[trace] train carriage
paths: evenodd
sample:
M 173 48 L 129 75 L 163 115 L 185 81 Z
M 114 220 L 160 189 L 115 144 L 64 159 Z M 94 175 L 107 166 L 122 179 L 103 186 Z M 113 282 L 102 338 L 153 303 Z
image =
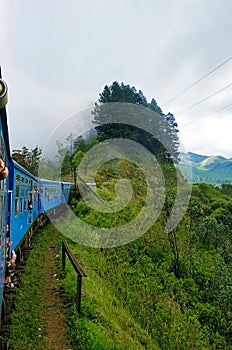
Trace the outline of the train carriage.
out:
M 63 195 L 62 199 L 63 203 L 68 203 L 69 201 L 69 196 L 70 190 L 73 185 L 73 183 L 69 182 L 62 182 L 62 191 Z
M 8 199 L 9 179 L 8 178 L 4 179 L 0 179 L 0 309 L 2 304 L 4 285 L 5 269 L 5 245 L 7 233 L 8 208 Z M 6 167 L 8 167 L 11 160 L 10 154 L 8 130 L 6 112 L 5 106 L 7 102 L 7 87 L 5 83 L 1 78 L 1 68 L 0 71 L 0 159 L 2 159 Z M 1 318 L 1 311 L 0 316 Z
M 64 183 L 57 181 L 48 180 L 44 179 L 40 180 L 16 162 L 12 160 L 10 153 L 9 140 L 6 111 L 5 106 L 7 102 L 7 88 L 6 84 L 1 78 L 1 67 L 0 70 L 0 158 L 6 166 L 6 170 L 1 169 L 0 174 L 0 318 L 0 329 L 4 313 L 3 308 L 4 285 L 6 258 L 6 238 L 12 241 L 11 250 L 16 250 L 19 258 L 21 258 L 21 248 L 25 243 L 31 232 L 31 228 L 35 223 L 40 224 L 42 217 L 46 217 L 46 213 L 53 210 L 54 213 L 57 207 L 68 201 L 69 193 L 72 183 Z M 4 176 L 10 171 L 8 177 Z M 12 253 L 9 250 L 9 255 Z M 5 175 L 2 175 L 4 171 Z
M 39 196 L 38 179 L 25 169 L 16 162 L 12 161 L 10 165 L 9 179 L 10 193 L 10 217 L 9 224 L 10 226 L 11 240 L 13 243 L 12 248 L 15 249 L 18 247 L 28 231 L 32 223 L 38 218 L 39 212 Z
M 40 191 L 41 209 L 41 213 L 46 212 L 59 206 L 62 204 L 62 191 L 61 182 L 51 180 L 41 179 L 40 180 Z

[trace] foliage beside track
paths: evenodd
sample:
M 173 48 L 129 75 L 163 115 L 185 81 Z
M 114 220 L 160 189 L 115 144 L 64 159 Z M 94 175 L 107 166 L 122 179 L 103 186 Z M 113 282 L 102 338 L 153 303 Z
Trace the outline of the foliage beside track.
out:
M 166 214 L 170 209 L 175 195 L 175 183 L 172 165 L 164 165 L 165 176 L 168 180 L 167 198 L 162 214 L 150 230 L 140 238 L 126 245 L 117 248 L 97 249 L 72 244 L 72 249 L 89 275 L 83 282 L 83 315 L 78 319 L 74 311 L 75 294 L 71 286 L 74 276 L 72 272 L 66 275 L 62 287 L 70 314 L 70 329 L 73 347 L 80 349 L 153 349 L 232 349 L 232 301 L 231 297 L 232 259 L 232 202 L 230 197 L 226 195 L 217 187 L 205 184 L 194 184 L 191 199 L 187 212 L 176 230 L 167 236 L 164 230 Z M 82 202 L 73 202 L 73 211 L 87 222 L 101 221 L 101 213 L 95 212 Z M 113 190 L 114 180 L 110 180 L 109 173 L 106 168 L 99 175 L 102 188 L 99 194 L 111 198 L 114 194 Z M 111 169 L 115 177 L 123 177 L 123 170 L 117 173 Z M 134 199 L 134 203 L 143 199 L 142 195 Z M 119 213 L 117 220 L 123 224 L 123 219 Z
M 51 224 L 43 229 L 40 229 L 38 233 L 35 237 L 31 246 L 31 251 L 26 263 L 25 271 L 20 280 L 20 285 L 17 291 L 15 303 L 16 303 L 16 308 L 12 316 L 12 323 L 9 332 L 9 343 L 14 350 L 20 350 L 24 349 L 29 350 L 38 350 L 43 349 L 45 342 L 45 325 L 44 321 L 41 317 L 41 315 L 46 309 L 46 305 L 42 303 L 43 295 L 46 285 L 47 258 L 49 253 L 48 248 L 54 234 L 55 229 Z
M 75 302 L 76 286 L 76 275 L 73 270 L 72 266 L 68 263 L 61 284 L 61 290 L 63 295 L 63 299 L 67 312 L 69 328 L 68 334 L 71 339 L 71 345 L 73 349 L 84 349 L 88 350 L 92 349 L 123 350 L 126 348 L 131 349 L 159 349 L 154 344 L 146 329 L 143 329 L 137 320 L 124 305 L 117 294 L 113 284 L 106 278 L 102 276 L 101 265 L 105 261 L 101 257 L 98 250 L 89 248 L 83 249 L 83 246 L 77 246 L 70 241 L 69 244 L 79 260 L 85 268 L 88 274 L 87 278 L 83 279 L 82 295 L 81 316 L 77 315 Z
M 189 207 L 182 221 L 172 235 L 168 235 L 164 232 L 165 212 L 171 205 L 175 190 L 175 182 L 173 178 L 173 168 L 169 164 L 163 169 L 168 180 L 167 199 L 162 214 L 150 230 L 140 238 L 124 246 L 115 248 L 101 249 L 86 247 L 69 241 L 70 247 L 89 276 L 83 280 L 82 313 L 78 316 L 76 310 L 76 275 L 67 259 L 67 271 L 61 272 L 61 250 L 59 255 L 60 285 L 68 326 L 68 338 L 72 349 L 120 350 L 129 349 L 197 349 L 201 350 L 232 349 L 232 301 L 231 297 L 232 257 L 231 231 L 232 227 L 232 199 L 221 190 L 211 185 L 201 184 L 194 184 Z M 10 332 L 10 341 L 16 349 L 42 349 L 45 337 L 43 324 L 40 316 L 44 306 L 39 302 L 43 288 L 47 248 L 55 229 L 49 225 L 38 237 L 32 250 L 17 298 L 16 307 Z M 99 180 L 102 186 L 99 195 L 109 199 L 114 198 L 114 185 L 116 177 L 123 175 L 123 167 L 119 169 L 114 179 L 110 179 L 111 170 L 99 173 Z M 90 222 L 92 218 L 98 219 L 98 214 L 87 207 L 80 211 L 80 202 L 72 201 L 73 211 Z M 143 193 L 138 192 L 131 203 L 140 203 L 144 200 Z M 57 244 L 61 248 L 61 243 L 64 237 L 59 236 Z M 126 217 L 118 215 L 117 221 L 122 222 Z M 177 252 L 172 248 L 175 241 Z M 137 173 L 140 182 L 141 174 Z M 178 260 L 175 259 L 178 251 Z

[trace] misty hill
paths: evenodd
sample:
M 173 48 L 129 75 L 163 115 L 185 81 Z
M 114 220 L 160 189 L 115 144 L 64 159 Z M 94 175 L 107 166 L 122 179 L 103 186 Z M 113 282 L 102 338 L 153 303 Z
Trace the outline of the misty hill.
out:
M 178 166 L 183 174 L 187 179 L 190 183 L 199 182 L 204 182 L 214 184 L 228 183 L 232 183 L 232 160 L 221 156 L 209 156 L 201 155 L 190 152 L 186 154 L 184 153 L 180 154 L 181 160 Z

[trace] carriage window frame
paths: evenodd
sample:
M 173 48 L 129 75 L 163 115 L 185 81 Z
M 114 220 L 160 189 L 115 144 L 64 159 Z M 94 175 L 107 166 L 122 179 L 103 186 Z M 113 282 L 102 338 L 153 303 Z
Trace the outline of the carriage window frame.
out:
M 6 179 L 1 181 L 0 182 L 0 247 L 2 247 L 2 238 L 5 234 L 6 230 L 7 218 L 5 213 L 7 212 L 7 181 Z M 6 155 L 4 143 L 4 139 L 1 130 L 0 135 L 0 157 L 4 162 L 6 165 Z
M 27 211 L 28 210 L 28 206 L 30 191 L 30 185 L 29 180 L 26 176 L 25 181 L 25 187 L 24 202 L 24 211 Z
M 19 210 L 20 193 L 20 185 L 21 177 L 19 173 L 17 172 L 16 171 L 15 180 L 15 195 L 14 212 L 14 217 L 18 217 L 20 211 Z
M 21 176 L 20 186 L 19 193 L 20 201 L 20 205 L 18 206 L 20 206 L 19 210 L 20 214 L 22 214 L 24 210 L 24 200 L 25 184 L 25 180 L 24 176 Z

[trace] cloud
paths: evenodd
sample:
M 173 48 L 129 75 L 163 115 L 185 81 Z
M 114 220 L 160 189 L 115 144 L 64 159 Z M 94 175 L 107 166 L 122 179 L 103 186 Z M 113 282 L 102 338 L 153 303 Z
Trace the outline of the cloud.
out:
M 8 115 L 13 147 L 22 147 L 25 143 L 30 147 L 43 143 L 55 127 L 63 120 L 94 102 L 105 85 L 117 80 L 133 85 L 142 90 L 150 100 L 153 96 L 160 106 L 231 55 L 231 17 L 232 3 L 228 0 L 207 0 L 203 2 L 199 0 L 181 0 L 177 2 L 166 0 L 126 1 L 120 0 L 116 2 L 103 0 L 92 2 L 80 0 L 50 0 L 46 2 L 23 0 L 5 1 L 0 16 L 4 12 L 4 39 L 2 43 L 2 61 L 4 77 L 8 84 L 10 92 L 9 111 Z M 190 91 L 163 108 L 165 114 L 169 111 L 177 115 L 182 110 L 227 84 L 230 80 L 231 62 Z M 203 117 L 219 108 L 231 100 L 231 90 L 176 118 L 180 126 Z M 199 147 L 191 143 L 191 147 L 200 152 L 206 139 L 203 126 L 200 133 L 194 128 L 188 130 L 188 136 L 185 128 L 181 133 L 185 139 L 198 140 Z M 223 136 L 219 136 L 221 141 L 215 150 L 215 142 L 207 146 L 209 151 L 223 151 L 225 155 L 231 152 Z M 214 116 L 214 120 L 220 120 L 220 128 L 228 127 L 226 119 L 219 114 Z

